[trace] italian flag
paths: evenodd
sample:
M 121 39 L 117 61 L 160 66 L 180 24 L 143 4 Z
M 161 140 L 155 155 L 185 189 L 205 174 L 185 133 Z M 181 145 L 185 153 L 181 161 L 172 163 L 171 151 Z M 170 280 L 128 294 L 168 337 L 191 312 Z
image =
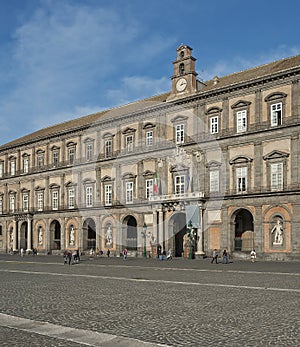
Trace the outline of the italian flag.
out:
M 156 172 L 154 179 L 154 185 L 153 187 L 154 193 L 158 194 L 158 189 L 159 191 L 158 186 L 159 182 L 158 180 L 158 176 Z

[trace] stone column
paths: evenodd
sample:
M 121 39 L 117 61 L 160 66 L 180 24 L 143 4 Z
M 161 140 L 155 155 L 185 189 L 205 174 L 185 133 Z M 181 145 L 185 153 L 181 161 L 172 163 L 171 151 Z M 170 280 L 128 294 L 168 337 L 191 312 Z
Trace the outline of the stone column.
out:
M 13 224 L 13 251 L 16 251 L 17 249 L 17 223 L 14 219 Z
M 161 209 L 158 213 L 159 217 L 159 222 L 158 229 L 159 235 L 158 242 L 161 246 L 163 251 L 164 247 L 164 227 L 163 212 Z
M 31 247 L 32 245 L 32 239 L 31 224 L 31 220 L 29 217 L 27 220 L 27 251 L 29 251 L 33 248 Z
M 202 255 L 204 254 L 203 245 L 203 213 L 203 209 L 204 208 L 200 207 L 200 225 L 197 231 L 198 238 L 197 243 L 197 250 L 196 254 L 198 255 Z

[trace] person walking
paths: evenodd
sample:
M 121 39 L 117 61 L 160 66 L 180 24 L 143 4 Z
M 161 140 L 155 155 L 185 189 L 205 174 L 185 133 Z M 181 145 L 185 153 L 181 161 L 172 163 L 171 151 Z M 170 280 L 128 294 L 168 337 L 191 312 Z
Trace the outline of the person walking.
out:
M 223 254 L 223 259 L 222 263 L 224 264 L 228 264 L 228 254 L 226 249 L 224 249 Z
M 125 248 L 123 251 L 123 260 L 126 260 L 127 258 L 128 250 Z
M 218 263 L 218 254 L 216 249 L 214 249 L 213 253 L 212 257 L 213 256 L 211 263 L 213 263 L 215 261 L 217 265 Z
M 69 251 L 67 252 L 67 256 L 69 267 L 71 265 L 72 255 L 71 251 Z
M 107 252 L 107 256 L 109 259 L 110 255 L 110 249 L 108 249 Z
M 254 263 L 256 259 L 256 254 L 255 250 L 252 250 L 250 254 L 250 258 L 252 263 Z

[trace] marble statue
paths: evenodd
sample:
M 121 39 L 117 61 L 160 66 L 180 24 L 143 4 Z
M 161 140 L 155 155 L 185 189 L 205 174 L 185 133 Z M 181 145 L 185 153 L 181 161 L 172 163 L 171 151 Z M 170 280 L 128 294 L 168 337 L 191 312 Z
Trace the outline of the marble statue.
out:
M 42 228 L 39 228 L 39 234 L 38 237 L 40 246 L 41 245 L 43 244 L 43 233 Z
M 70 232 L 70 237 L 69 244 L 70 246 L 74 246 L 75 242 L 75 232 L 73 227 L 72 225 Z
M 277 220 L 276 224 L 271 231 L 272 234 L 275 233 L 274 237 L 274 241 L 273 244 L 282 245 L 283 243 L 283 228 L 282 224 L 280 220 Z
M 105 237 L 106 243 L 105 241 L 106 245 L 106 246 L 110 246 L 112 243 L 112 230 L 110 225 L 106 231 Z

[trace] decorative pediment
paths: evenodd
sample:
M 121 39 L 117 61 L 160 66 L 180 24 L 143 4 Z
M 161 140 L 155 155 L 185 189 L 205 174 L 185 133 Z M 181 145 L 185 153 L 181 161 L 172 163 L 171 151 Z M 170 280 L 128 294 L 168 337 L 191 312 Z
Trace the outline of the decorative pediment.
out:
M 138 176 L 131 173 L 125 173 L 122 177 L 122 179 L 127 179 L 125 180 L 134 179 Z
M 144 175 L 142 176 L 146 178 L 147 177 L 153 177 L 155 173 L 156 172 L 149 171 L 151 170 L 146 170 L 142 175 Z
M 16 156 L 12 155 L 8 158 L 11 162 L 11 160 L 15 160 L 16 158 Z
M 212 168 L 218 168 L 223 164 L 219 162 L 214 160 L 212 160 L 210 161 L 206 164 L 206 167 L 211 169 Z
M 58 184 L 54 183 L 49 185 L 49 189 L 59 189 L 60 187 Z
M 72 187 L 77 185 L 78 184 L 71 181 L 68 181 L 65 185 L 65 187 Z
M 111 134 L 113 133 L 107 132 L 103 134 L 102 138 L 104 139 L 107 138 L 105 139 L 111 138 L 115 135 Z
M 24 158 L 29 157 L 31 155 L 27 153 L 23 153 L 22 156 Z
M 22 188 L 21 191 L 23 193 L 28 193 L 31 191 L 26 188 Z
M 189 169 L 189 167 L 188 167 L 183 164 L 179 164 L 177 165 L 173 165 L 171 166 L 169 171 L 171 172 L 169 173 L 175 173 L 173 172 L 180 173 L 186 173 Z
M 35 189 L 35 191 L 38 191 L 45 190 L 45 188 L 40 186 L 37 186 Z
M 41 149 L 39 149 L 35 152 L 38 154 L 42 154 L 46 152 L 45 151 Z
M 184 121 L 185 121 L 189 118 L 186 116 L 178 115 L 172 119 L 171 122 L 174 123 L 178 123 Z
M 101 179 L 101 182 L 112 182 L 114 179 L 111 177 L 107 175 L 105 176 Z
M 85 143 L 90 142 L 94 142 L 94 139 L 90 137 L 86 137 L 88 138 L 85 138 L 83 142 Z
M 152 123 L 148 122 L 150 123 L 146 123 L 143 127 L 144 130 L 151 129 L 155 127 L 156 125 Z
M 240 100 L 238 101 L 231 106 L 232 109 L 247 107 L 251 104 L 251 102 L 243 100 Z
M 68 147 L 72 147 L 76 146 L 76 143 L 72 141 L 68 142 L 66 146 Z
M 82 182 L 84 185 L 91 184 L 96 183 L 94 182 L 96 181 L 91 179 L 87 178 L 82 181 Z
M 51 147 L 52 152 L 53 151 L 58 150 L 61 148 L 55 145 Z
M 284 152 L 277 150 L 273 150 L 273 151 L 269 153 L 262 158 L 265 160 L 272 160 L 276 159 L 285 158 L 289 157 L 289 153 Z
M 266 102 L 278 100 L 282 100 L 282 99 L 287 97 L 287 94 L 280 92 L 275 92 L 271 94 L 266 97 L 265 96 L 265 100 Z
M 128 134 L 136 132 L 136 129 L 129 127 L 128 127 L 121 133 L 126 134 Z
M 229 163 L 231 164 L 229 165 L 245 164 L 249 163 L 253 161 L 253 159 L 247 156 L 237 156 L 232 159 L 231 159 Z
M 211 107 L 207 109 L 206 114 L 209 115 L 215 114 L 217 113 L 221 113 L 222 111 L 222 109 L 218 107 L 214 106 L 215 107 Z

